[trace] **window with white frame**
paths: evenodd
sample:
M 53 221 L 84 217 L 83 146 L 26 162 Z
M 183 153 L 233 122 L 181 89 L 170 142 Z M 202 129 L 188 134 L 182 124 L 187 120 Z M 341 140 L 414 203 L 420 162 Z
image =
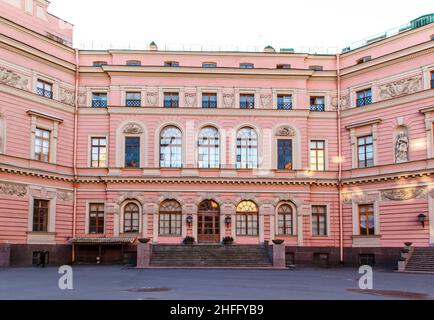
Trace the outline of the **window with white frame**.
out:
M 168 126 L 161 131 L 160 138 L 160 168 L 182 168 L 182 134 L 180 129 L 174 126 Z
M 213 127 L 209 126 L 200 130 L 198 141 L 198 162 L 199 168 L 220 168 L 220 139 L 218 130 Z
M 50 152 L 51 132 L 40 128 L 36 128 L 35 132 L 34 147 L 34 159 L 39 161 L 48 162 L 50 161 Z
M 325 169 L 325 141 L 323 140 L 312 140 L 310 143 L 310 170 L 315 171 L 324 171 Z
M 249 127 L 244 128 L 240 129 L 237 135 L 236 156 L 236 169 L 254 169 L 258 167 L 258 136 L 255 130 Z
M 106 167 L 107 162 L 107 139 L 104 137 L 92 137 L 91 140 L 91 167 L 95 168 Z

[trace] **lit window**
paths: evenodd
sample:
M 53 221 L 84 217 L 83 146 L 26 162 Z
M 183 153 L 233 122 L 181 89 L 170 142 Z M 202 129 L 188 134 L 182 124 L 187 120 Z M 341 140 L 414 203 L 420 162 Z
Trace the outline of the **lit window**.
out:
M 106 166 L 107 148 L 107 143 L 106 138 L 105 138 L 96 137 L 91 139 L 91 166 L 95 168 L 101 167 L 105 167 Z
M 314 140 L 310 142 L 310 170 L 315 171 L 324 171 L 325 169 L 325 141 L 319 140 Z
M 35 160 L 37 160 L 45 162 L 49 162 L 50 152 L 50 140 L 51 132 L 49 131 L 38 128 L 36 128 L 35 133 Z
M 236 168 L 241 169 L 254 169 L 258 167 L 258 139 L 257 134 L 255 130 L 251 128 L 244 128 L 239 131 L 237 135 L 236 164 Z
M 92 107 L 107 107 L 107 93 L 93 93 L 92 96 Z
M 160 136 L 160 167 L 165 168 L 182 168 L 182 134 L 178 127 L 170 126 L 163 129 Z
M 375 223 L 374 208 L 373 204 L 367 204 L 365 205 L 359 205 L 358 210 L 359 208 L 359 231 L 361 236 L 368 236 L 375 235 Z
M 199 134 L 198 149 L 198 160 L 199 168 L 220 168 L 220 152 L 219 137 L 219 133 L 217 129 L 213 127 L 206 127 L 201 130 Z
M 373 142 L 373 138 L 370 134 L 370 136 L 359 137 L 358 140 L 358 166 L 359 168 L 363 168 L 372 167 L 374 164 L 374 157 Z
M 243 201 L 237 206 L 236 215 L 236 232 L 238 236 L 257 236 L 259 228 L 258 219 L 258 210 L 257 206 L 254 202 L 250 201 Z
M 45 97 L 51 99 L 53 98 L 53 91 L 52 84 L 42 80 L 38 80 L 37 83 L 37 94 L 40 96 Z

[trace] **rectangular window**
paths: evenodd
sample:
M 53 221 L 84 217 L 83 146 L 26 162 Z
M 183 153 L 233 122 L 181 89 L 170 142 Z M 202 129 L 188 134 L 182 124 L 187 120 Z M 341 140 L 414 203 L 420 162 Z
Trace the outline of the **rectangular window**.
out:
M 316 206 L 312 206 L 312 235 L 315 236 L 326 236 L 327 234 L 327 206 L 320 206 L 314 205 Z
M 107 93 L 92 93 L 92 107 L 107 107 Z
M 368 136 L 360 137 L 358 139 L 358 166 L 359 168 L 363 168 L 372 167 L 374 164 L 374 156 L 373 143 L 373 139 L 372 135 Z
M 292 95 L 278 95 L 277 98 L 277 109 L 280 110 L 292 110 Z
M 239 67 L 242 69 L 252 69 L 254 68 L 254 64 L 248 63 L 241 63 Z
M 206 63 L 202 63 L 202 67 L 205 68 L 216 68 L 217 66 L 217 64 L 212 62 L 204 62 Z
M 45 130 L 38 128 L 36 128 L 35 133 L 35 160 L 43 161 L 45 162 L 49 162 L 50 150 L 50 138 L 51 134 L 50 131 Z
M 48 230 L 48 215 L 49 201 L 47 200 L 39 200 L 35 199 L 33 203 L 33 229 L 31 229 L 35 232 L 47 232 Z
M 374 205 L 372 204 L 367 204 L 365 205 L 359 205 L 358 210 L 359 208 L 359 231 L 361 236 L 368 236 L 375 235 L 375 226 Z
M 168 213 L 160 213 L 159 218 L 159 234 L 162 236 L 172 236 L 181 235 L 182 229 L 182 215 L 180 214 Z
M 312 70 L 317 71 L 321 71 L 323 70 L 323 66 L 315 65 L 311 66 L 309 66 L 309 69 Z
M 41 80 L 38 79 L 37 84 L 37 93 L 40 97 L 41 96 L 52 99 L 53 97 L 53 93 L 52 84 L 45 81 Z
M 203 93 L 202 96 L 202 108 L 216 108 L 217 106 L 217 94 L 213 93 Z
M 356 105 L 358 107 L 360 107 L 372 104 L 373 100 L 372 99 L 372 91 L 369 87 L 369 89 L 362 90 L 357 92 L 357 96 Z
M 169 108 L 178 108 L 179 106 L 179 94 L 177 93 L 164 93 L 164 107 Z
M 291 69 L 291 65 L 289 64 L 279 64 L 275 67 L 278 69 Z
M 257 236 L 258 234 L 258 215 L 256 214 L 237 214 L 236 217 L 236 231 L 238 236 Z
M 166 61 L 164 64 L 165 67 L 179 67 L 179 62 L 175 61 Z
M 254 109 L 255 107 L 255 98 L 254 94 L 241 94 L 240 97 L 240 108 L 243 109 Z
M 103 234 L 104 232 L 104 204 L 100 203 L 91 203 L 89 209 L 89 233 L 92 234 Z
M 277 141 L 278 149 L 278 170 L 292 170 L 293 166 L 292 161 L 292 140 L 279 140 Z
M 140 107 L 141 105 L 141 93 L 139 92 L 127 92 L 126 95 L 126 106 L 129 107 Z
M 434 88 L 434 72 L 431 72 L 431 88 Z
M 106 167 L 107 147 L 107 142 L 106 138 L 102 137 L 95 137 L 91 138 L 91 166 L 95 168 L 102 167 Z
M 324 171 L 325 169 L 325 141 L 321 140 L 314 140 L 310 142 L 310 170 L 315 171 Z
M 310 110 L 313 111 L 317 111 L 321 112 L 325 111 L 325 98 L 320 96 L 315 96 L 317 97 L 311 97 L 310 100 Z
M 130 60 L 128 61 L 127 61 L 126 65 L 129 66 L 141 66 L 141 61 L 135 60 Z
M 94 67 L 98 67 L 105 66 L 108 64 L 106 61 L 94 61 L 93 64 Z
M 126 137 L 125 140 L 125 167 L 128 168 L 139 168 L 140 166 L 140 137 Z

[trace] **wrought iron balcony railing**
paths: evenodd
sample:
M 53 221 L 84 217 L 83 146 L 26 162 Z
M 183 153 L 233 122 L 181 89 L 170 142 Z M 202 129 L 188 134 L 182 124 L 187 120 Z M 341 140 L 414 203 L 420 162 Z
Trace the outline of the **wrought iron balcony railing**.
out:
M 368 105 L 372 104 L 372 96 L 368 96 L 366 97 L 357 99 L 357 107 L 359 107 Z
M 287 102 L 285 103 L 278 103 L 277 105 L 277 109 L 280 110 L 292 110 L 292 102 Z
M 107 101 L 103 100 L 92 100 L 92 107 L 107 107 Z
M 177 108 L 179 107 L 179 103 L 180 102 L 171 100 L 169 101 L 164 101 L 164 107 L 167 108 Z
M 240 102 L 240 108 L 243 109 L 254 109 L 255 107 L 255 103 L 253 102 Z
M 37 88 L 37 93 L 40 97 L 41 96 L 52 99 L 53 98 L 53 94 L 51 90 L 41 89 L 43 88 Z
M 323 104 L 314 104 L 316 105 L 311 105 L 310 108 L 311 111 L 321 112 L 325 111 L 325 105 Z
M 141 105 L 141 100 L 139 99 L 127 99 L 126 102 L 126 106 L 129 107 L 140 107 Z
M 215 102 L 211 101 L 203 101 L 202 104 L 202 108 L 217 108 L 217 102 L 213 101 Z

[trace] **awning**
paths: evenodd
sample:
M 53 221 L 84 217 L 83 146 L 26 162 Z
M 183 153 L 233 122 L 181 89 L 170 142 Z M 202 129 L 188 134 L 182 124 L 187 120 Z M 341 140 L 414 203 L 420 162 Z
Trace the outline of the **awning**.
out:
M 74 244 L 85 244 L 90 245 L 119 244 L 132 244 L 136 241 L 137 237 L 98 237 L 93 238 L 91 237 L 78 237 L 80 238 L 75 238 L 70 241 Z

